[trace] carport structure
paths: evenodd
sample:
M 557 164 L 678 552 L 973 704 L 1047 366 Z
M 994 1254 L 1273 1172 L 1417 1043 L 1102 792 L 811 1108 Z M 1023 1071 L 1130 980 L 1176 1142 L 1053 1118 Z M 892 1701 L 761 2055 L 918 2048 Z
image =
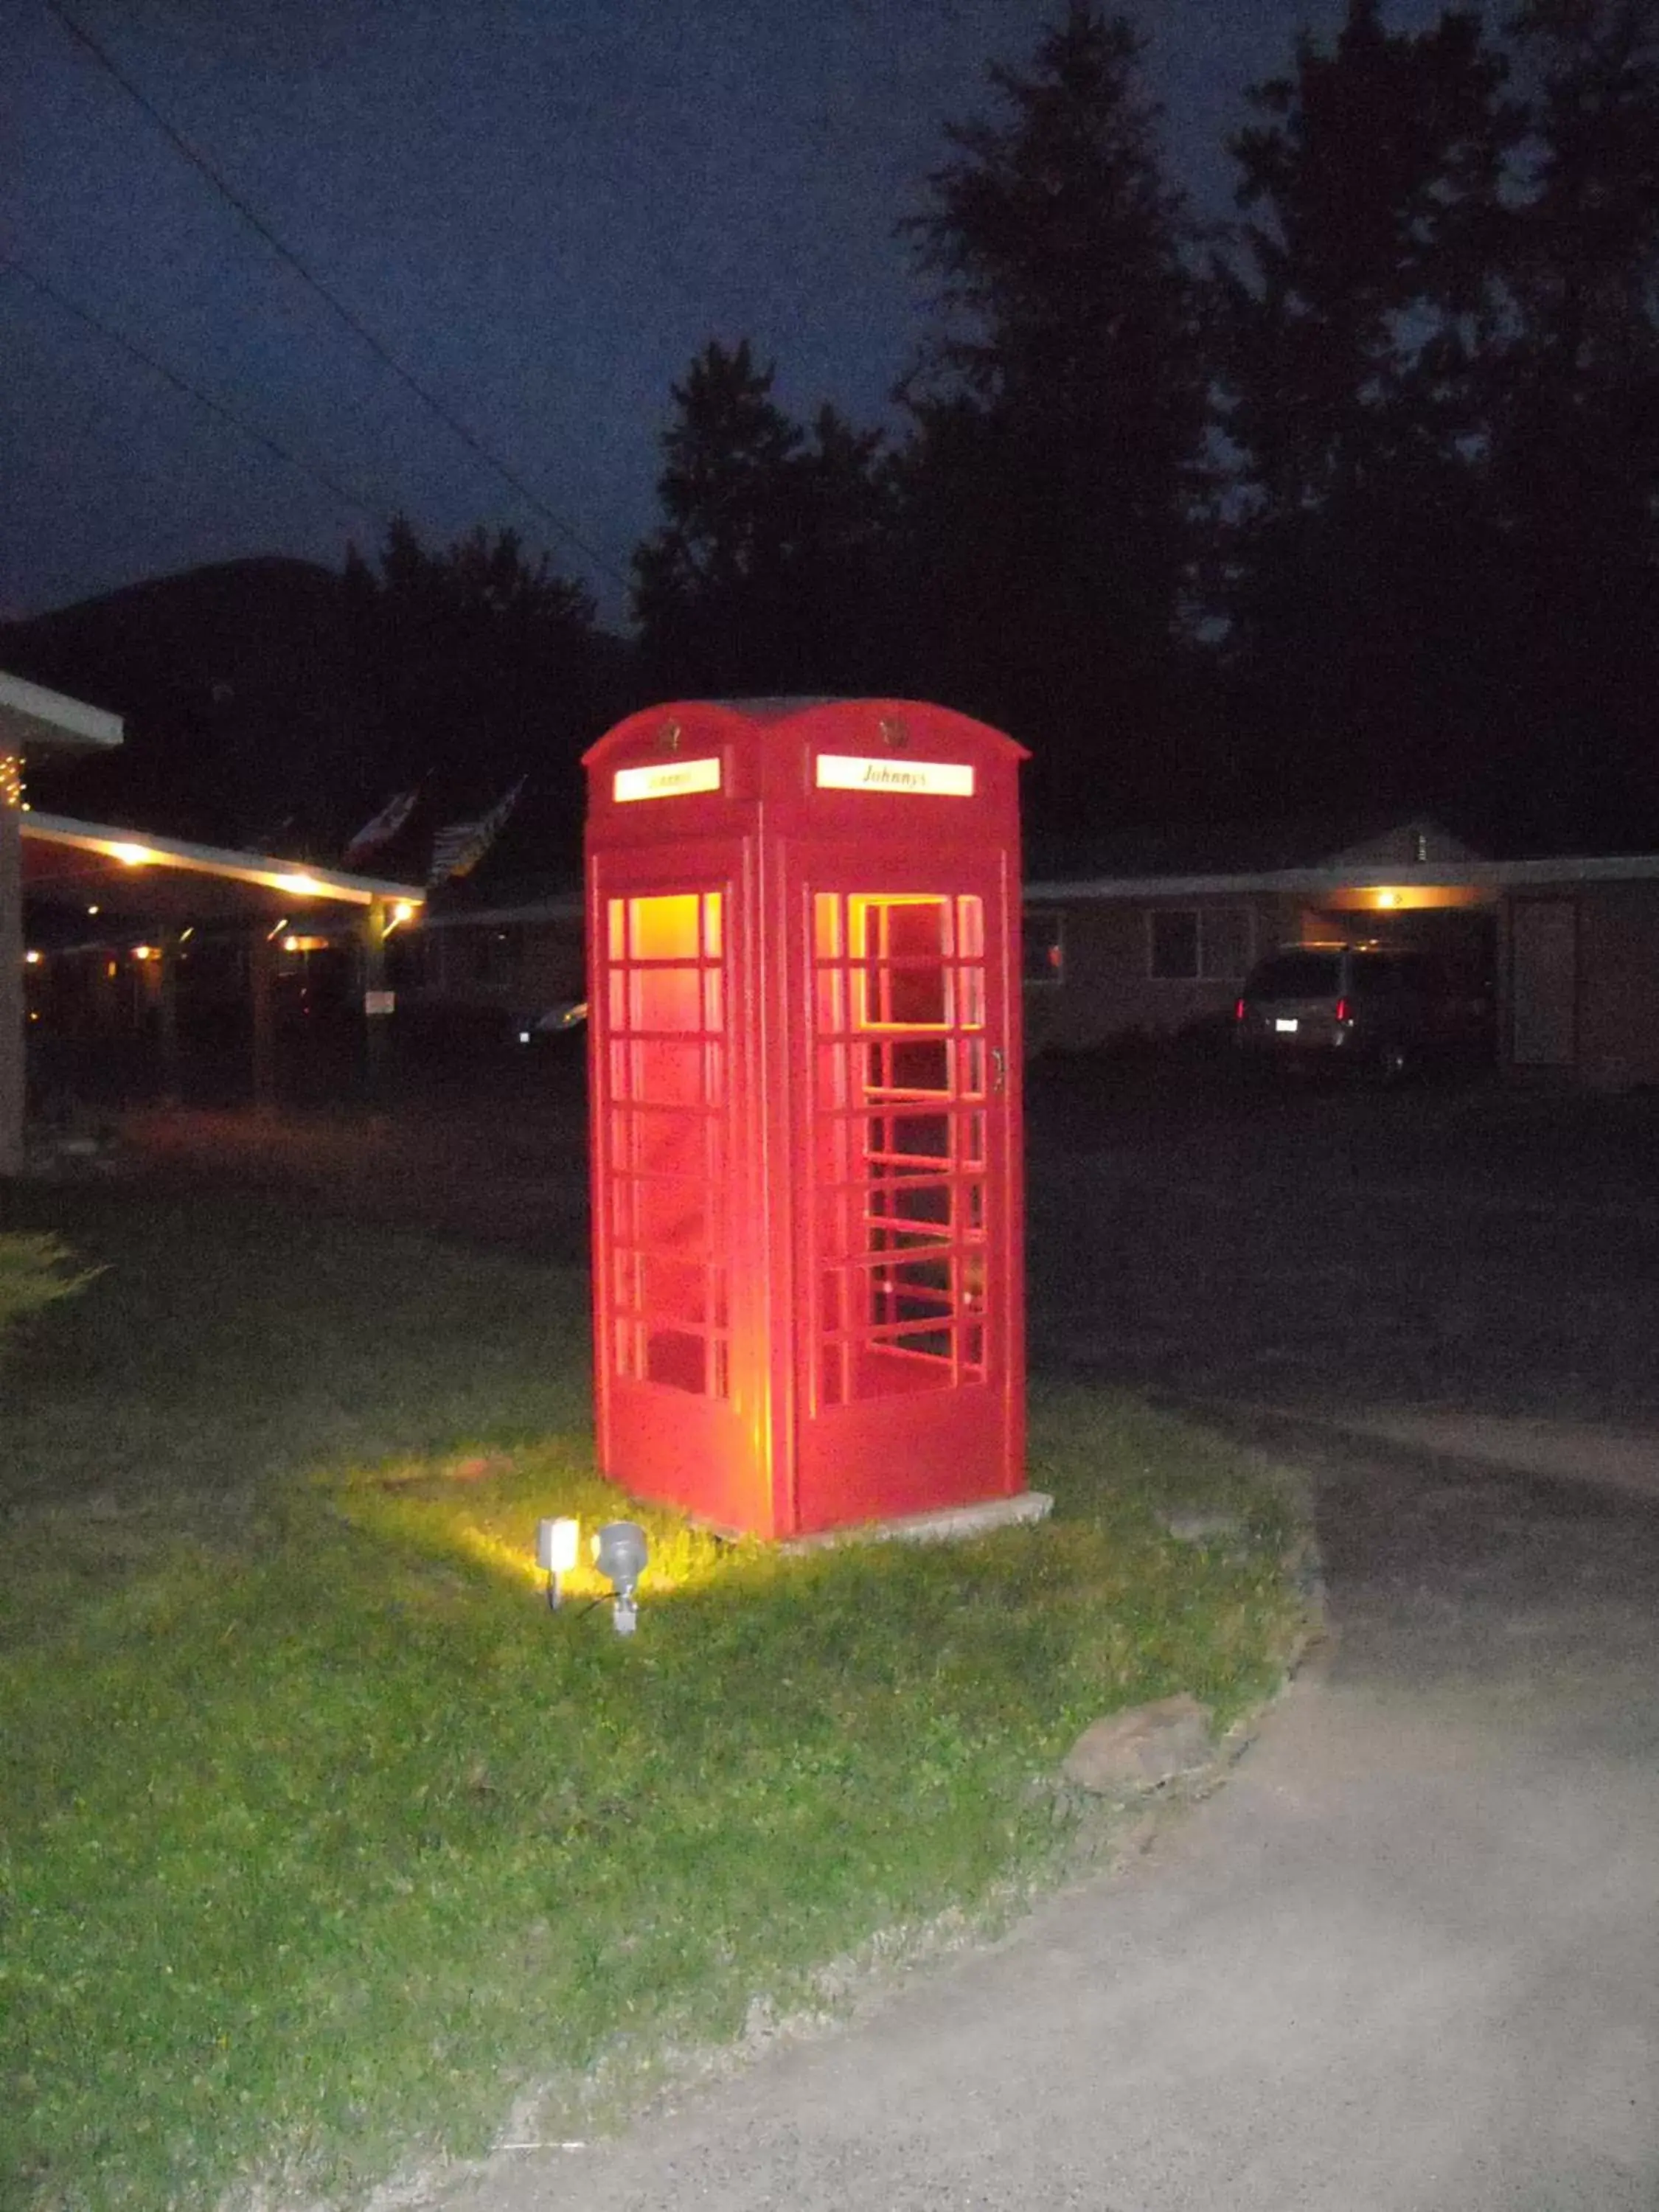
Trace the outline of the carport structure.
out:
M 420 916 L 425 893 L 417 887 L 269 855 L 198 844 L 121 827 L 34 812 L 22 802 L 22 770 L 27 754 L 64 746 L 103 747 L 122 741 L 119 719 L 0 672 L 0 1174 L 15 1173 L 22 1164 L 24 1103 L 23 901 L 80 914 L 115 943 L 142 939 L 166 1062 L 173 1028 L 177 948 L 186 933 L 207 925 L 236 925 L 249 945 L 254 1103 L 269 1102 L 274 1075 L 271 982 L 278 937 L 349 921 L 359 951 L 371 1060 L 380 1044 L 391 1002 L 384 989 L 385 943 L 394 930 Z
M 25 1084 L 22 908 L 24 798 L 23 781 L 26 757 L 44 752 L 106 750 L 121 744 L 124 728 L 118 717 L 0 671 L 0 1175 L 15 1174 L 21 1165 Z

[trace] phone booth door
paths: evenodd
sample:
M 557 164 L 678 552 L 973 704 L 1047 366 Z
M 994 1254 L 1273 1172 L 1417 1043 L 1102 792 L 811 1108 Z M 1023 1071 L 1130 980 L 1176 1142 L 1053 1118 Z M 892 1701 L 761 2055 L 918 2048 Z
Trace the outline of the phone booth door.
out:
M 811 1137 L 805 1276 L 813 1287 L 811 1375 L 802 1421 L 799 1504 L 807 1529 L 856 1513 L 916 1512 L 1023 1488 L 1023 1306 L 1018 1193 L 1018 1004 L 1010 969 L 1007 879 L 997 864 L 956 857 L 926 867 L 883 866 L 868 854 L 845 855 L 843 879 L 868 881 L 871 890 L 812 889 L 810 896 Z
M 672 1495 L 720 1524 L 751 1525 L 769 1471 L 750 1447 L 753 1383 L 734 1347 L 734 1329 L 753 1335 L 740 1247 L 746 1228 L 737 1132 L 743 1055 L 734 1029 L 732 979 L 743 924 L 732 893 L 738 856 L 703 854 L 708 865 L 672 879 L 606 866 L 599 872 L 592 921 L 604 942 L 602 1001 L 591 1012 L 600 1081 L 593 1108 L 596 1390 L 601 1464 L 627 1471 L 654 1493 Z

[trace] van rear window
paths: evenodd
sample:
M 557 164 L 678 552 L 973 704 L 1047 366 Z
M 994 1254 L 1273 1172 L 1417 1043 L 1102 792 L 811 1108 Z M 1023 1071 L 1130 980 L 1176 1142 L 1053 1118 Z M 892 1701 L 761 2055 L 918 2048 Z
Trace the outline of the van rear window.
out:
M 1334 951 L 1287 951 L 1265 960 L 1253 973 L 1245 988 L 1246 997 L 1287 999 L 1316 998 L 1335 995 L 1340 990 L 1340 955 Z

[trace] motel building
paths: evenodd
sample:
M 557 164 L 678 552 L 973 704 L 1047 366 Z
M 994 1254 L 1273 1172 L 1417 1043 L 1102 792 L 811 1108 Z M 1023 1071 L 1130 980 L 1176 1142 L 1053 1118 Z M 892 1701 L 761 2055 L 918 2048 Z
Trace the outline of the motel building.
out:
M 1493 1009 L 1493 1055 L 1499 1072 L 1516 1080 L 1619 1091 L 1659 1084 L 1659 854 L 1577 854 L 1498 860 L 1479 854 L 1431 821 L 1415 818 L 1347 842 L 1263 829 L 1137 842 L 1103 866 L 1062 869 L 1028 861 L 1022 896 L 1022 974 L 1028 1054 L 1089 1052 L 1130 1040 L 1224 1033 L 1243 977 L 1255 960 L 1283 945 L 1339 941 L 1382 943 L 1427 952 Z M 586 993 L 582 900 L 577 891 L 515 899 L 506 886 L 474 906 L 431 911 L 409 940 L 399 1018 L 417 1009 L 458 1030 L 531 1043 L 559 1027 Z

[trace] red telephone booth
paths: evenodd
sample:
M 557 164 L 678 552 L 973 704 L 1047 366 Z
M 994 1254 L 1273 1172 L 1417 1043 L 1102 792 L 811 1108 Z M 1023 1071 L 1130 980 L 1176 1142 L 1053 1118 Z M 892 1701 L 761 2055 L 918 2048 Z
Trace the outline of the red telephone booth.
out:
M 1012 1496 L 1024 1489 L 1018 770 L 1024 750 L 998 732 L 938 706 L 896 701 L 673 703 L 630 716 L 590 750 L 587 861 L 596 1403 L 600 1467 L 635 1492 L 673 1503 L 717 1527 L 778 1538 Z

